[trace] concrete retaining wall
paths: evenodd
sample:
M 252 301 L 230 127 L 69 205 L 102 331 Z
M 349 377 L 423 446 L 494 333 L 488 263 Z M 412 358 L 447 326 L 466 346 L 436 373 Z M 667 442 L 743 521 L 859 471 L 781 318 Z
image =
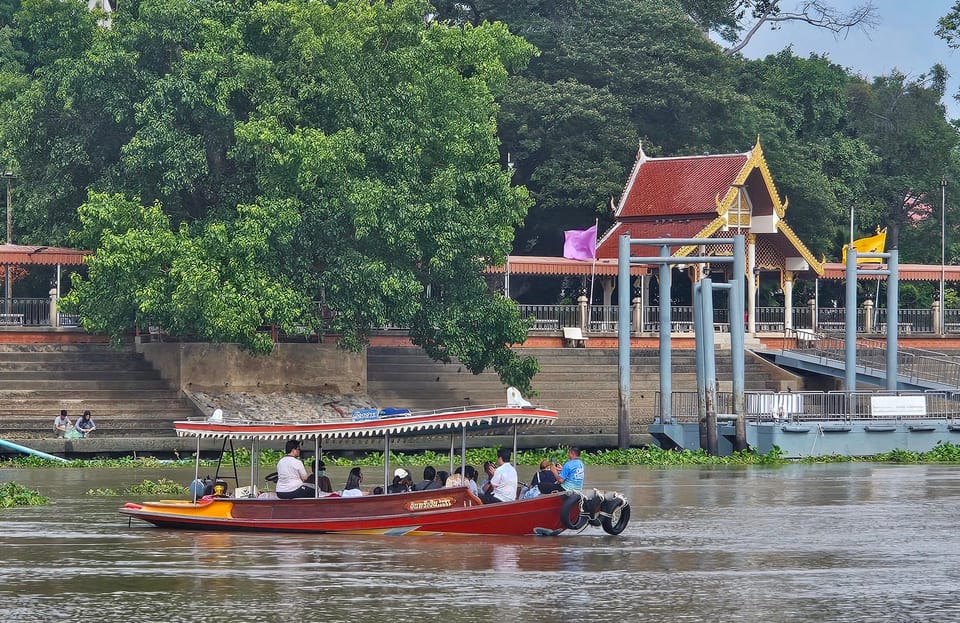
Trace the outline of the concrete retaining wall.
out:
M 249 391 L 270 392 L 281 391 L 319 393 L 365 394 L 367 390 L 367 366 L 365 352 L 353 353 L 337 349 L 335 345 L 311 343 L 298 344 L 278 343 L 270 355 L 254 355 L 233 344 L 183 343 L 138 343 L 136 347 L 174 389 L 199 391 Z

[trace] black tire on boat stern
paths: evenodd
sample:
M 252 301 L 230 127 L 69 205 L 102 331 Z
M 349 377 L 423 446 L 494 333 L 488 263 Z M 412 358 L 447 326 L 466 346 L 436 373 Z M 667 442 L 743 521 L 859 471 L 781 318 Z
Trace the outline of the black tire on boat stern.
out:
M 598 494 L 594 494 L 593 496 L 584 500 L 583 508 L 588 517 L 589 524 L 593 526 L 600 526 L 602 518 L 601 512 L 604 501 L 603 497 Z
M 572 530 L 580 530 L 585 526 L 589 518 L 588 515 L 581 512 L 581 502 L 582 498 L 579 494 L 573 493 L 569 493 L 561 508 L 561 522 L 565 528 Z
M 621 499 L 605 500 L 603 507 L 603 511 L 610 514 L 602 517 L 601 521 L 601 525 L 604 531 L 611 535 L 618 535 L 625 529 L 630 519 L 630 505 Z

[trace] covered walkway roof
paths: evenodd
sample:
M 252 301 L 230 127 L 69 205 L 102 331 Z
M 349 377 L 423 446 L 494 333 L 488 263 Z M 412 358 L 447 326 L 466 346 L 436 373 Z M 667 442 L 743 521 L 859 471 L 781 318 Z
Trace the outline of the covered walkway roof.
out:
M 527 274 L 532 275 L 556 275 L 565 276 L 578 275 L 616 276 L 618 272 L 618 259 L 597 259 L 595 270 L 593 261 L 572 260 L 560 257 L 530 256 L 508 256 L 507 266 L 487 267 L 486 272 L 493 274 L 504 274 L 508 268 L 511 275 Z M 647 274 L 647 266 L 631 266 L 631 274 L 637 276 Z
M 0 265 L 10 264 L 15 265 L 82 265 L 85 257 L 92 254 L 92 251 L 72 249 L 68 248 L 9 244 L 0 244 Z
M 960 282 L 960 266 L 947 265 L 942 267 L 938 264 L 929 265 L 923 264 L 899 264 L 899 280 L 904 281 L 924 281 L 939 282 L 942 274 L 946 282 Z M 825 263 L 822 278 L 836 280 L 844 280 L 846 276 L 846 269 L 843 263 Z M 877 263 L 869 265 L 861 265 L 858 277 L 861 280 L 886 280 L 886 275 L 870 275 L 870 267 L 881 268 Z

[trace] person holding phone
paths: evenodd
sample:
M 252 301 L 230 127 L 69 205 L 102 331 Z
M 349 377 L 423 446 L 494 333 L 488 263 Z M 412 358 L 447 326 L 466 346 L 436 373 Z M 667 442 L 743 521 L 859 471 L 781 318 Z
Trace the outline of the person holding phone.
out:
M 582 491 L 585 473 L 585 468 L 584 464 L 580 458 L 580 450 L 576 447 L 570 447 L 567 452 L 568 459 L 561 468 L 558 462 L 551 466 L 551 470 L 555 477 L 557 482 L 550 487 L 550 491 Z

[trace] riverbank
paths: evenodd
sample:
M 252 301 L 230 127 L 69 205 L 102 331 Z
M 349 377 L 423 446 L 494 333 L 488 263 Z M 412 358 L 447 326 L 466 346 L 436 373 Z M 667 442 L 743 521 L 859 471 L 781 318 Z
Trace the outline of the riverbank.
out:
M 703 451 L 675 450 L 663 450 L 655 447 L 582 451 L 581 458 L 587 466 L 610 466 L 621 467 L 640 466 L 655 467 L 775 465 L 833 463 L 942 464 L 960 464 L 960 445 L 944 444 L 929 452 L 896 451 L 868 457 L 829 456 L 808 458 L 800 460 L 787 459 L 777 450 L 764 454 L 742 452 L 727 456 L 710 456 Z M 0 460 L 0 468 L 67 467 L 135 467 L 152 468 L 175 465 L 193 465 L 196 457 L 191 451 L 171 458 L 161 458 L 133 453 L 113 458 L 73 459 L 65 463 L 21 455 Z M 379 452 L 346 452 L 324 451 L 323 459 L 328 466 L 348 467 L 357 466 L 378 466 L 383 464 L 383 454 Z M 416 452 L 391 452 L 390 464 L 402 466 L 442 466 L 449 462 L 449 453 L 428 450 Z M 514 463 L 518 466 L 537 466 L 542 459 L 565 461 L 565 449 L 558 447 L 518 451 Z M 466 464 L 481 465 L 486 461 L 495 461 L 497 446 L 467 449 Z M 262 449 L 261 466 L 273 466 L 283 454 L 280 449 Z M 237 466 L 249 466 L 251 456 L 246 448 L 235 451 Z M 201 452 L 201 466 L 216 465 L 218 453 Z M 223 464 L 233 465 L 229 451 L 224 457 Z M 313 454 L 307 451 L 305 457 Z

